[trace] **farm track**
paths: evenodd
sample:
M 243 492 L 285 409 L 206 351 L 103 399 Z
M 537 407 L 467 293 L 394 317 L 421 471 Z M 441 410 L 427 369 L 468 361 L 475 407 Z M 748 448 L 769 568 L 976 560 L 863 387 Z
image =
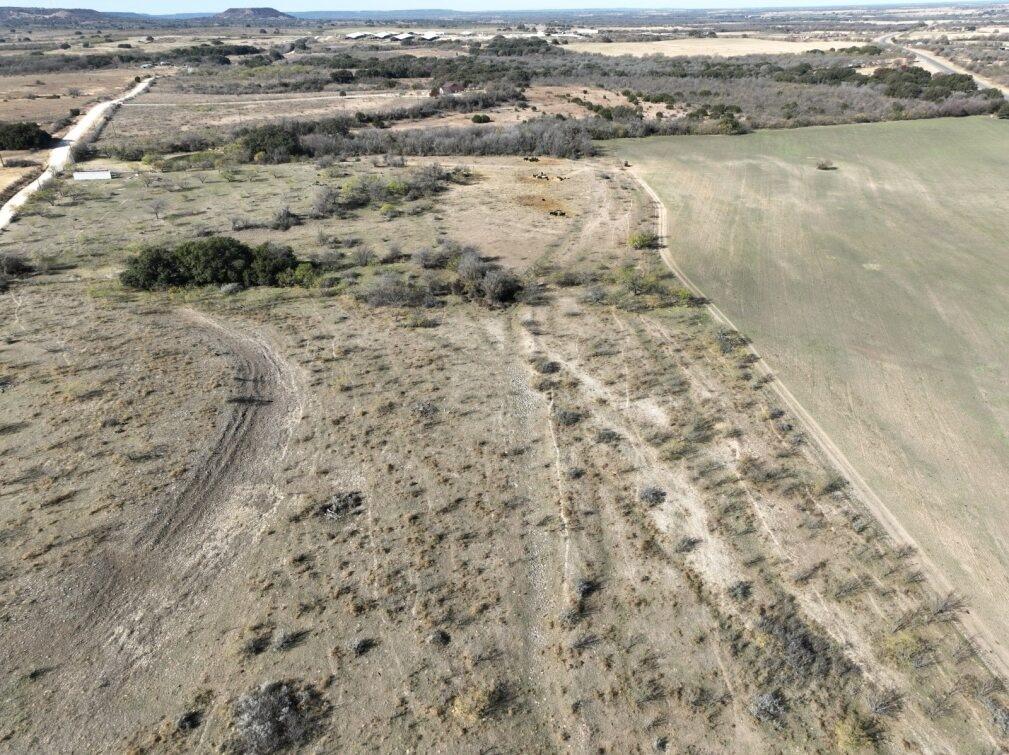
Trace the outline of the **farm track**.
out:
M 40 176 L 12 196 L 0 209 L 0 231 L 12 222 L 17 212 L 30 198 L 35 193 L 52 181 L 70 162 L 72 148 L 96 126 L 104 115 L 118 106 L 146 91 L 155 79 L 151 78 L 140 82 L 125 94 L 115 99 L 97 103 L 70 129 L 57 146 L 50 151 L 45 170 Z
M 271 99 L 249 99 L 230 101 L 204 101 L 175 103 L 171 102 L 136 102 L 124 103 L 124 106 L 131 107 L 163 108 L 219 106 L 238 107 L 245 106 L 282 104 L 292 102 L 305 102 L 339 100 L 372 99 L 428 99 L 428 94 L 421 93 L 415 95 L 398 93 L 369 93 L 362 94 L 332 95 L 290 97 Z
M 63 750 L 95 741 L 111 722 L 128 716 L 116 691 L 136 685 L 133 675 L 158 664 L 191 629 L 190 618 L 211 591 L 240 560 L 282 498 L 273 484 L 274 471 L 286 454 L 293 430 L 302 415 L 305 398 L 295 369 L 264 340 L 196 311 L 182 310 L 185 321 L 205 333 L 213 348 L 233 363 L 235 388 L 219 416 L 216 433 L 197 462 L 161 505 L 141 517 L 123 545 L 105 549 L 84 569 L 67 577 L 67 585 L 39 585 L 36 592 L 48 596 L 25 610 L 21 643 L 8 649 L 13 657 L 44 659 L 62 672 L 58 681 L 66 693 L 60 706 L 88 704 L 90 723 L 70 734 L 71 740 L 48 743 Z M 93 698 L 72 693 L 91 685 L 97 669 L 101 670 L 104 691 Z M 199 675 L 199 668 L 181 668 L 182 674 Z M 83 715 L 82 711 L 61 710 L 62 715 Z
M 895 541 L 915 547 L 917 557 L 935 588 L 952 593 L 950 582 L 912 537 L 812 415 L 777 377 L 765 359 L 750 342 L 747 347 L 755 358 L 753 369 L 769 379 L 767 385 L 800 422 L 808 435 L 813 438 L 826 460 L 843 474 L 857 492 L 861 501 Z M 736 332 L 741 332 L 732 321 L 684 272 L 673 257 L 666 242 L 669 234 L 667 209 L 656 191 L 639 175 L 632 170 L 631 174 L 649 196 L 656 208 L 656 232 L 659 237 L 660 255 L 664 263 L 693 295 L 705 301 L 705 306 L 714 321 Z M 991 630 L 969 613 L 964 613 L 959 620 L 965 633 L 976 640 L 985 651 L 980 656 L 992 672 L 1003 678 L 1009 677 L 1009 652 L 999 642 Z
M 895 39 L 895 35 L 889 33 L 874 40 L 878 43 L 894 45 L 919 58 L 924 63 L 936 73 L 949 74 L 964 74 L 972 76 L 982 86 L 999 90 L 1009 98 L 1009 86 L 1003 85 L 969 71 L 953 62 L 930 51 L 905 45 Z

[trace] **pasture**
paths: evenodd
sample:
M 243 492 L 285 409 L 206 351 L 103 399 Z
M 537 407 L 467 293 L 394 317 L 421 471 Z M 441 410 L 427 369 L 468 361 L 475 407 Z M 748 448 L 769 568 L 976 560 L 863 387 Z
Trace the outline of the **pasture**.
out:
M 678 137 L 620 141 L 613 150 L 662 197 L 668 213 L 668 251 L 682 269 L 754 342 L 780 378 L 823 427 L 926 554 L 999 638 L 1009 634 L 1009 614 L 1003 602 L 1009 574 L 1009 523 L 1005 490 L 1009 489 L 1009 351 L 1009 274 L 1006 267 L 1009 236 L 1004 220 L 1009 209 L 1009 123 L 992 119 L 968 118 L 768 131 L 737 137 Z M 817 169 L 826 160 L 835 169 Z

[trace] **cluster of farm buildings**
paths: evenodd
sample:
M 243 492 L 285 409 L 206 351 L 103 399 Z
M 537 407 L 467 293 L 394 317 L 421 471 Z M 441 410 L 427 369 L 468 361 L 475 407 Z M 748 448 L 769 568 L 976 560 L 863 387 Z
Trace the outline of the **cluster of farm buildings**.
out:
M 399 33 L 388 31 L 379 31 L 377 32 L 356 32 L 345 35 L 347 39 L 352 40 L 370 39 L 396 41 L 405 41 L 414 39 L 431 42 L 437 40 L 443 36 L 440 32 L 431 32 L 416 34 L 409 32 L 403 32 Z

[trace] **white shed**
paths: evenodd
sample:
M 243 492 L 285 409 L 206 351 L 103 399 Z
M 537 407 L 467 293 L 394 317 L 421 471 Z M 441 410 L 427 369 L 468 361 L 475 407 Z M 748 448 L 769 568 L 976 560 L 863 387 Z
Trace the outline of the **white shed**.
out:
M 109 180 L 112 178 L 112 174 L 110 170 L 89 170 L 85 171 L 73 171 L 73 180 L 77 181 L 98 180 Z

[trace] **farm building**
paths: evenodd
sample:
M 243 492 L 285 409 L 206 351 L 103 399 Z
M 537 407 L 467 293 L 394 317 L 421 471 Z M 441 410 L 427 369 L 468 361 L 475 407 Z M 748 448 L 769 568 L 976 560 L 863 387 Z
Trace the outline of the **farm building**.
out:
M 371 35 L 374 39 L 380 40 L 384 40 L 389 38 L 393 36 L 393 32 L 378 32 Z
M 355 41 L 370 36 L 368 32 L 355 32 L 346 35 L 347 39 Z
M 435 32 L 429 32 L 421 35 L 421 39 L 429 42 L 434 41 L 440 38 L 442 34 Z
M 112 178 L 112 174 L 111 170 L 103 169 L 94 169 L 96 170 L 76 171 L 73 172 L 73 180 L 77 181 L 98 180 L 109 180 Z
M 393 36 L 393 40 L 403 42 L 412 39 L 414 35 L 409 32 L 404 32 L 404 33 Z

